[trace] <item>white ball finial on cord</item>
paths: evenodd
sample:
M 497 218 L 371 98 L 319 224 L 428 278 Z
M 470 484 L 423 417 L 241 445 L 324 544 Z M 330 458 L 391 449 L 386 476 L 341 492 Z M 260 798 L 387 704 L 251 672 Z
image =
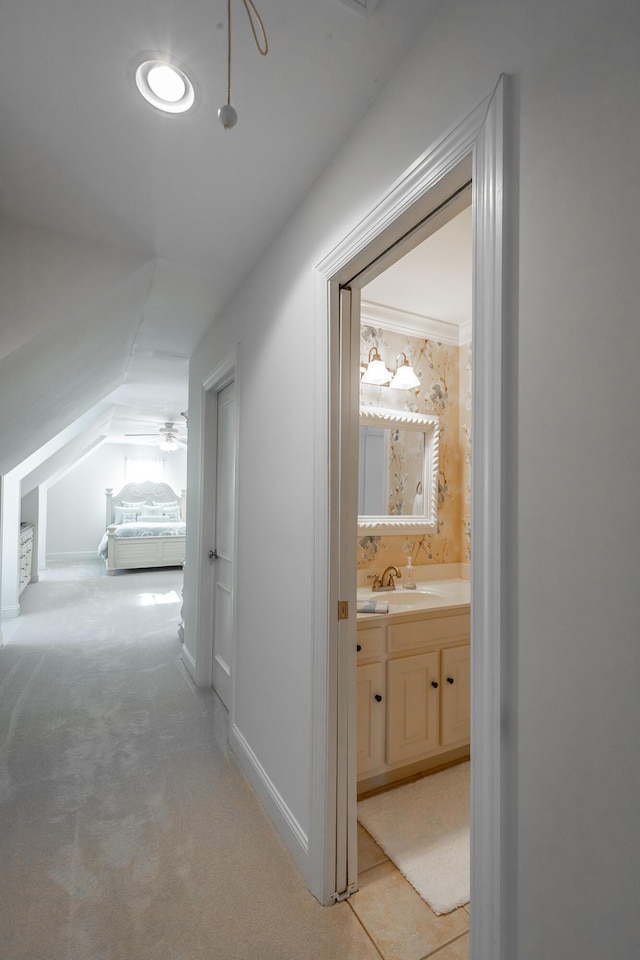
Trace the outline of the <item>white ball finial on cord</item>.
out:
M 223 127 L 226 131 L 232 128 L 236 125 L 238 119 L 237 112 L 231 104 L 227 104 L 219 108 L 218 112 L 218 116 Z
M 227 31 L 228 35 L 227 54 L 227 103 L 218 109 L 218 116 L 225 131 L 231 129 L 236 125 L 238 118 L 237 112 L 231 103 L 231 0 L 227 0 Z M 258 51 L 262 56 L 266 56 L 268 52 L 268 42 L 263 22 L 252 0 L 242 0 L 248 17 Z M 259 24 L 262 40 L 259 39 L 255 23 Z

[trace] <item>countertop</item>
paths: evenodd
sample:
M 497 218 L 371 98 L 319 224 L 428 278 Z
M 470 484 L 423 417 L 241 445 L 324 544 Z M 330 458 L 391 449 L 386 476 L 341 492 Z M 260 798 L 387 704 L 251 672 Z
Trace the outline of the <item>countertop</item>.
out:
M 372 592 L 369 588 L 357 589 L 357 601 L 371 601 L 388 603 L 388 613 L 357 613 L 357 622 L 387 620 L 391 617 L 421 612 L 438 613 L 464 607 L 468 607 L 470 603 L 470 583 L 468 579 L 455 578 L 450 580 L 439 579 L 431 581 L 417 582 L 415 590 L 406 590 L 399 583 L 395 590 Z

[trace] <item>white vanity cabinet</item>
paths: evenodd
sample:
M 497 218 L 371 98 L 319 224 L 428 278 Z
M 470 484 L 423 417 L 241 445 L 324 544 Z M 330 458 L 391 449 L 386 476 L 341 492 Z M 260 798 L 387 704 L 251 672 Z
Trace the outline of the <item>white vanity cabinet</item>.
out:
M 359 665 L 357 671 L 357 769 L 359 777 L 376 772 L 384 765 L 385 755 L 385 713 L 386 689 L 385 666 L 381 661 L 375 663 Z
M 440 737 L 442 746 L 446 746 L 464 741 L 468 742 L 470 737 L 470 645 L 467 643 L 460 646 L 446 648 L 441 651 L 441 724 Z
M 386 627 L 378 626 L 362 631 L 358 628 L 357 639 L 357 769 L 359 777 L 378 770 L 384 763 L 385 747 L 386 674 L 384 659 L 386 643 Z
M 467 608 L 442 611 L 422 611 L 379 619 L 375 623 L 359 620 L 357 634 L 357 772 L 360 789 L 368 789 L 468 755 L 470 734 L 470 618 Z

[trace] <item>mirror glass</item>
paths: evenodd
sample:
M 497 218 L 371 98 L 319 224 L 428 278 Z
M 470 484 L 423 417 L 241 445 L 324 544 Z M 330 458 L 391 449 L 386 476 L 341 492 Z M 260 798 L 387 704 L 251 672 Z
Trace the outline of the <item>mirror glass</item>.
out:
M 359 461 L 358 528 L 363 531 L 378 529 L 382 531 L 411 530 L 416 532 L 434 529 L 436 524 L 437 495 L 438 447 L 439 427 L 438 418 L 414 413 L 363 407 L 360 412 Z

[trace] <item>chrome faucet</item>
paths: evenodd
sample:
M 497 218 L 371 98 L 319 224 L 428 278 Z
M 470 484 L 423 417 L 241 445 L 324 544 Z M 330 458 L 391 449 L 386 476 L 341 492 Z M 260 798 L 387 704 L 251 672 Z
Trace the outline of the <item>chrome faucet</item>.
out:
M 373 581 L 372 590 L 376 592 L 381 591 L 386 591 L 395 590 L 395 578 L 401 578 L 401 573 L 395 565 L 391 565 L 385 569 L 381 577 L 376 574 L 373 577 Z

